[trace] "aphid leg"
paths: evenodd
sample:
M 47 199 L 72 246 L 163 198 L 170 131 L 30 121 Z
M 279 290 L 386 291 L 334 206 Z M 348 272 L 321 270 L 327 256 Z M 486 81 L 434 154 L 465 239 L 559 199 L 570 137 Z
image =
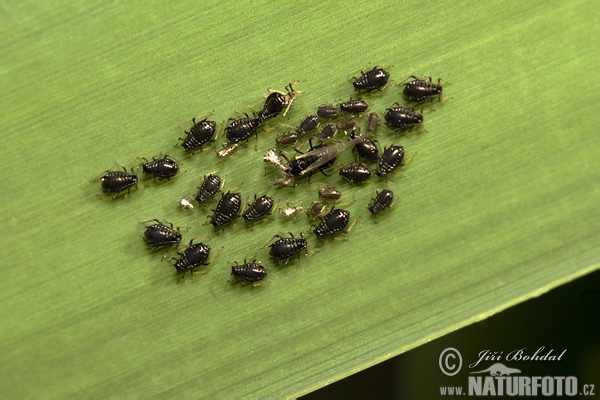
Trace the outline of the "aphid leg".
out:
M 164 260 L 167 255 L 169 250 L 170 250 L 170 246 L 167 246 L 167 248 L 165 252 L 161 258 L 161 262 L 164 261 Z
M 348 234 L 352 228 L 353 228 L 357 221 L 358 221 L 359 217 L 357 217 L 352 223 L 348 229 L 344 231 L 340 231 L 343 233 Z M 334 237 L 335 232 L 334 234 L 331 235 L 334 240 L 346 240 L 349 238 L 345 237 Z
M 319 171 L 326 177 L 328 177 L 332 175 L 327 173 L 326 173 L 322 170 L 324 169 L 319 168 Z

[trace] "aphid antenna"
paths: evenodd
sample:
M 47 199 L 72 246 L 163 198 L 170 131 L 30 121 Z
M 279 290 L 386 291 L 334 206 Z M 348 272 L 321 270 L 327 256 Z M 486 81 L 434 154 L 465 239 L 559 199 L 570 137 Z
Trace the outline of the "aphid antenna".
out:
M 192 118 L 194 119 L 191 120 L 196 121 L 194 120 L 199 119 L 213 114 L 214 113 L 214 109 L 213 111 L 210 111 L 199 115 Z
M 160 220 L 156 219 L 150 219 L 148 220 L 142 221 L 139 223 L 145 224 L 149 222 L 156 222 L 160 224 L 163 224 L 164 225 Z M 171 228 L 173 227 L 171 223 Z M 164 221 L 167 222 L 169 221 Z
M 413 158 L 417 153 L 416 152 L 414 153 L 404 162 L 399 166 L 406 166 Z
M 95 177 L 90 180 L 90 182 L 94 182 L 100 179 L 104 176 L 110 172 L 111 172 L 110 170 L 106 170 L 104 171 Z M 99 195 L 103 197 L 101 198 L 107 197 L 104 195 Z
M 278 239 L 285 238 L 280 234 L 286 234 L 283 232 L 279 232 L 279 233 L 274 235 L 261 249 L 263 249 L 273 243 L 274 243 L 274 239 Z M 293 236 L 292 232 L 287 232 L 288 235 L 293 238 Z
M 211 259 L 209 262 L 210 265 L 221 252 L 223 248 L 223 246 L 221 246 L 217 252 Z
M 236 190 L 240 189 L 243 185 L 243 183 L 240 184 L 232 188 L 228 189 L 227 193 L 235 192 Z

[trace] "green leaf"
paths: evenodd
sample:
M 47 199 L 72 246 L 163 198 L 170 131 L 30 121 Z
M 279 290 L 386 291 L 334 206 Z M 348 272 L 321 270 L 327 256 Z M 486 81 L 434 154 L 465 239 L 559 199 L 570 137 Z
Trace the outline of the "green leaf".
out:
M 425 5 L 418 2 L 312 2 L 277 4 L 270 2 L 111 3 L 6 2 L 0 15 L 2 74 L 1 122 L 5 143 L 0 209 L 4 215 L 0 256 L 5 260 L 1 285 L 0 390 L 4 398 L 45 397 L 160 397 L 253 398 L 299 396 L 600 268 L 598 96 L 597 5 L 593 2 L 438 2 Z M 402 99 L 399 83 L 410 74 L 426 74 L 452 82 L 444 92 L 453 98 L 425 109 L 424 131 L 396 136 L 380 122 L 377 136 L 381 145 L 400 143 L 415 158 L 386 182 L 376 179 L 361 187 L 318 176 L 313 181 L 338 185 L 357 224 L 344 241 L 328 239 L 318 246 L 305 215 L 284 223 L 278 213 L 249 229 L 241 221 L 217 234 L 205 220 L 210 207 L 182 210 L 175 205 L 182 195 L 193 195 L 203 174 L 217 170 L 227 178 L 226 189 L 238 186 L 246 200 L 267 187 L 283 207 L 286 201 L 308 208 L 319 187 L 302 182 L 294 189 L 273 190 L 274 171 L 264 172 L 262 156 L 273 144 L 273 137 L 296 125 L 319 105 L 352 95 L 350 79 L 369 63 L 390 66 L 393 82 L 380 96 L 363 96 L 382 117 L 385 108 Z M 260 107 L 268 88 L 279 90 L 293 80 L 306 80 L 288 118 L 278 117 L 249 145 L 221 164 L 214 155 L 225 135 L 207 152 L 189 157 L 173 146 L 194 115 L 213 110 L 217 122 Z M 178 282 L 172 266 L 143 245 L 143 221 L 156 217 L 186 228 L 183 240 L 208 236 L 213 249 L 225 247 L 204 275 Z M 180 159 L 186 172 L 169 183 L 146 182 L 123 199 L 97 199 L 101 185 L 88 181 L 117 161 L 128 166 L 162 152 Z M 267 240 L 281 231 L 307 232 L 310 254 L 281 268 L 268 259 Z M 268 268 L 267 284 L 254 288 L 228 283 L 231 261 L 255 256 Z M 376 189 L 386 186 L 396 193 L 394 209 L 374 219 L 365 208 Z M 350 163 L 353 156 L 348 152 L 339 157 L 341 163 Z

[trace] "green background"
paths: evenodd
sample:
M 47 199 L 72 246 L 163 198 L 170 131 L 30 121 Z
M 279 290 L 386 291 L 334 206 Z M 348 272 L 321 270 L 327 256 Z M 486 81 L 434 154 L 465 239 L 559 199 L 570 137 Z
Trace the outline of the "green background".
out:
M 2 170 L 3 264 L 0 352 L 1 395 L 6 398 L 33 397 L 233 397 L 296 396 L 327 384 L 599 268 L 600 179 L 598 126 L 598 8 L 595 2 L 389 2 L 312 2 L 289 4 L 244 2 L 180 3 L 4 2 L 0 22 L 3 97 L 0 105 L 6 164 Z M 380 112 L 402 97 L 396 84 L 410 74 L 427 74 L 453 82 L 445 91 L 453 98 L 426 111 L 425 132 L 397 136 L 381 125 L 377 134 L 381 144 L 400 143 L 416 158 L 385 184 L 397 194 L 393 210 L 375 220 L 365 207 L 381 180 L 356 188 L 333 177 L 314 180 L 339 185 L 357 224 L 344 241 L 327 241 L 319 247 L 309 234 L 310 254 L 286 267 L 273 266 L 263 245 L 278 231 L 310 231 L 305 215 L 284 223 L 278 214 L 251 230 L 239 222 L 218 235 L 204 222 L 209 208 L 181 211 L 175 206 L 179 197 L 192 194 L 204 174 L 218 169 L 227 179 L 227 188 L 239 186 L 245 199 L 268 187 L 275 174 L 264 175 L 262 158 L 283 123 L 295 125 L 318 105 L 352 95 L 349 79 L 368 63 L 391 66 L 392 83 L 381 96 L 368 96 L 371 109 Z M 221 164 L 210 150 L 190 158 L 173 146 L 193 115 L 212 110 L 217 122 L 260 107 L 267 88 L 282 90 L 289 81 L 305 79 L 293 111 L 260 133 L 256 150 L 252 144 Z M 185 228 L 184 239 L 209 235 L 212 248 L 225 247 L 206 274 L 177 284 L 174 269 L 143 245 L 141 220 L 163 218 Z M 185 174 L 166 184 L 147 181 L 123 200 L 99 199 L 100 185 L 88 181 L 117 162 L 131 166 L 162 151 L 182 160 Z M 229 262 L 256 255 L 269 270 L 268 283 L 258 289 L 228 284 Z M 307 206 L 316 196 L 317 187 L 302 183 L 298 188 L 269 192 L 283 203 L 287 200 Z

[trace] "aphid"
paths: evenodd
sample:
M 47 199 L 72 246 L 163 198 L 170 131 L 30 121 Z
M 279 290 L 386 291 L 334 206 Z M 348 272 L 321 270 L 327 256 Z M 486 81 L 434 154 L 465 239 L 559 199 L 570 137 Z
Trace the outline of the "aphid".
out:
M 416 113 L 412 110 L 402 107 L 398 103 L 394 103 L 397 107 L 388 108 L 384 116 L 386 121 L 386 125 L 403 130 L 407 129 L 411 129 L 422 124 L 423 120 L 423 115 Z
M 318 117 L 323 118 L 330 118 L 335 117 L 339 115 L 339 110 L 334 106 L 329 104 L 327 105 L 323 105 L 318 107 L 317 114 Z
M 313 219 L 321 215 L 323 211 L 323 204 L 319 201 L 314 201 L 306 212 L 306 214 L 309 218 Z
M 145 222 L 155 221 L 156 223 L 146 227 L 144 234 L 144 241 L 153 249 L 164 246 L 170 246 L 179 242 L 180 244 L 182 237 L 178 227 L 177 230 L 173 230 L 173 225 L 169 222 L 170 228 L 157 219 L 153 219 Z
M 438 84 L 432 83 L 432 78 L 428 76 L 428 81 L 420 79 L 414 75 L 412 75 L 408 78 L 414 78 L 415 80 L 409 82 L 403 83 L 404 87 L 403 93 L 406 100 L 417 103 L 438 96 L 439 101 L 443 101 L 441 97 L 443 88 L 442 89 L 441 83 L 444 79 L 438 78 Z
M 367 123 L 366 126 L 366 130 L 367 134 L 373 134 L 375 131 L 377 127 L 378 121 L 378 114 L 375 112 L 371 112 L 368 117 Z
M 226 223 L 231 221 L 234 216 L 236 215 L 240 208 L 241 204 L 241 193 L 231 193 L 228 191 L 227 193 L 223 194 L 217 205 L 216 209 L 212 210 L 214 213 L 210 223 L 216 228 L 219 228 Z
M 281 261 L 285 266 L 289 261 L 289 260 L 297 254 L 300 259 L 300 253 L 304 250 L 306 255 L 308 254 L 307 247 L 307 241 L 301 233 L 301 238 L 295 238 L 293 234 L 289 232 L 290 237 L 283 237 L 279 235 L 274 235 L 279 239 L 270 245 L 270 255 L 273 260 Z
M 278 189 L 282 187 L 295 187 L 296 185 L 295 179 L 294 176 L 288 175 L 285 176 L 276 180 L 274 184 L 280 186 Z
M 324 141 L 332 138 L 336 132 L 337 130 L 336 126 L 334 124 L 330 123 L 324 126 L 320 133 L 315 136 L 316 139 L 320 141 Z
M 183 197 L 178 201 L 178 205 L 184 209 L 193 209 L 194 207 L 193 205 L 187 198 Z
M 227 131 L 226 136 L 228 140 L 234 143 L 238 143 L 244 141 L 244 140 L 249 141 L 249 139 L 253 134 L 257 137 L 257 131 L 261 124 L 261 118 L 250 118 L 246 112 L 245 114 L 246 118 L 239 119 L 229 118 L 229 121 L 233 121 L 224 129 Z
M 318 191 L 318 196 L 323 199 L 334 200 L 340 199 L 342 195 L 341 191 L 331 187 L 327 187 L 329 188 L 320 188 Z
M 212 197 L 219 191 L 221 184 L 221 178 L 216 175 L 209 174 L 207 177 L 206 175 L 202 184 L 198 189 L 199 189 L 198 193 L 195 198 L 195 199 L 200 205 L 207 200 Z
M 179 168 L 178 163 L 168 157 L 168 155 L 166 155 L 162 158 L 157 159 L 153 157 L 152 161 L 143 164 L 143 172 L 147 174 L 153 175 L 155 179 L 158 178 L 164 178 L 169 179 L 178 174 Z M 147 161 L 144 157 L 142 159 Z
M 295 148 L 294 150 L 301 155 L 288 162 L 285 172 L 290 175 L 298 176 L 304 174 L 308 168 L 314 169 L 318 168 L 321 173 L 326 176 L 330 176 L 323 170 L 332 166 L 335 161 L 335 154 L 331 157 L 329 157 L 317 166 L 310 168 L 316 163 L 318 163 L 323 155 L 329 156 L 330 153 L 326 152 L 320 153 L 312 153 L 323 149 L 333 147 L 322 144 L 312 147 L 312 140 L 309 139 L 309 143 L 312 149 L 307 153 L 303 153 Z M 282 153 L 281 155 L 286 158 Z M 310 175 L 309 177 L 309 183 L 310 181 Z M 314 154 L 309 155 L 310 153 Z
M 188 136 L 185 138 L 180 138 L 179 140 L 183 139 L 182 146 L 186 151 L 194 153 L 195 150 L 199 148 L 202 150 L 202 145 L 208 142 L 214 142 L 215 139 L 212 138 L 215 133 L 216 123 L 215 121 L 208 121 L 206 118 L 196 123 L 196 119 L 208 114 L 204 114 L 193 118 L 192 121 L 193 126 L 188 131 L 184 129 L 184 133 Z
M 271 214 L 274 203 L 274 198 L 266 196 L 263 196 L 257 199 L 255 194 L 255 200 L 242 215 L 242 216 L 246 222 L 253 221 L 267 215 Z
M 316 129 L 319 124 L 319 122 L 317 116 L 312 115 L 308 115 L 298 127 L 295 131 L 300 135 L 304 135 L 309 132 L 315 129 Z
M 233 143 L 233 144 L 221 150 L 216 152 L 218 158 L 221 159 L 222 159 L 230 154 L 238 145 L 238 143 Z
M 364 68 L 361 72 L 361 77 L 357 78 L 353 83 L 355 90 L 360 91 L 365 91 L 382 90 L 384 86 L 388 83 L 389 76 L 390 74 L 386 71 L 376 66 L 373 69 L 365 73 L 364 72 Z
M 267 273 L 265 269 L 259 264 L 261 263 L 256 263 L 256 259 L 254 259 L 249 264 L 245 258 L 244 260 L 244 264 L 240 265 L 235 261 L 236 266 L 232 267 L 231 274 L 233 276 L 245 283 L 249 283 L 253 286 L 257 286 L 261 285 L 255 283 L 261 281 L 266 277 Z
M 394 196 L 392 190 L 383 190 L 378 192 L 376 196 L 372 199 L 370 205 L 367 207 L 372 214 L 376 214 L 391 206 Z
M 312 174 L 312 170 L 319 169 L 325 176 L 329 176 L 322 171 L 331 166 L 338 154 L 364 140 L 365 136 L 361 135 L 357 135 L 356 137 L 346 141 L 337 143 L 333 145 L 324 145 L 322 144 L 314 147 L 308 152 L 297 157 L 291 161 L 296 161 L 297 165 L 296 170 L 297 173 L 289 172 L 293 175 L 303 175 L 309 172 Z
M 206 261 L 208 258 L 211 250 L 210 246 L 202 243 L 193 244 L 194 240 L 193 238 L 186 249 L 177 253 L 181 256 L 175 263 L 174 266 L 178 273 L 182 273 L 180 278 L 182 280 L 188 270 L 190 274 L 194 274 L 193 269 L 201 265 L 210 265 Z
M 375 170 L 375 174 L 379 176 L 379 177 L 383 177 L 387 174 L 393 171 L 397 166 L 401 165 L 404 155 L 404 150 L 403 146 L 397 146 L 393 145 L 383 150 L 384 151 L 380 159 L 378 168 Z
M 101 175 L 101 185 L 105 193 L 115 193 L 114 198 L 118 197 L 123 191 L 127 190 L 128 195 L 130 192 L 130 188 L 135 185 L 137 186 L 138 176 L 134 172 L 134 166 L 131 170 L 131 174 L 129 174 L 124 166 L 121 166 L 124 171 L 105 171 L 99 176 L 94 179 L 98 179 Z
M 346 112 L 350 113 L 357 114 L 364 112 L 368 107 L 368 105 L 365 101 L 359 100 L 350 100 L 348 101 L 340 104 L 340 109 L 342 112 Z
M 276 137 L 276 146 L 290 145 L 295 143 L 298 141 L 299 135 L 296 133 L 290 133 L 282 135 Z
M 349 119 L 342 122 L 337 125 L 338 130 L 344 131 L 348 131 L 353 129 L 356 125 L 356 121 L 353 119 Z
M 359 157 L 367 161 L 374 161 L 378 159 L 379 153 L 378 147 L 376 145 L 369 137 L 363 136 L 363 140 L 360 141 L 355 144 L 354 149 Z M 352 139 L 356 139 L 361 135 L 357 132 L 353 130 L 348 136 Z
M 345 210 L 332 208 L 329 212 L 325 217 L 321 217 L 321 224 L 314 229 L 315 235 L 319 238 L 328 235 L 332 236 L 336 233 L 343 230 L 347 225 L 349 221 L 350 217 L 350 213 Z
M 297 213 L 298 213 L 302 210 L 302 206 L 291 207 L 287 201 L 286 204 L 286 208 L 280 210 L 283 216 L 283 219 L 286 220 L 292 217 L 294 217 L 294 219 Z
M 371 171 L 367 167 L 363 165 L 351 165 L 353 166 L 344 167 L 340 169 L 339 174 L 342 177 L 353 183 L 359 183 L 364 182 L 369 179 L 371 175 Z
M 258 112 L 257 116 L 262 120 L 275 117 L 287 107 L 287 108 L 283 115 L 285 116 L 297 94 L 302 94 L 298 91 L 295 91 L 292 87 L 293 84 L 299 83 L 299 81 L 290 83 L 286 86 L 287 94 L 282 92 L 274 91 L 268 96 L 262 110 Z

